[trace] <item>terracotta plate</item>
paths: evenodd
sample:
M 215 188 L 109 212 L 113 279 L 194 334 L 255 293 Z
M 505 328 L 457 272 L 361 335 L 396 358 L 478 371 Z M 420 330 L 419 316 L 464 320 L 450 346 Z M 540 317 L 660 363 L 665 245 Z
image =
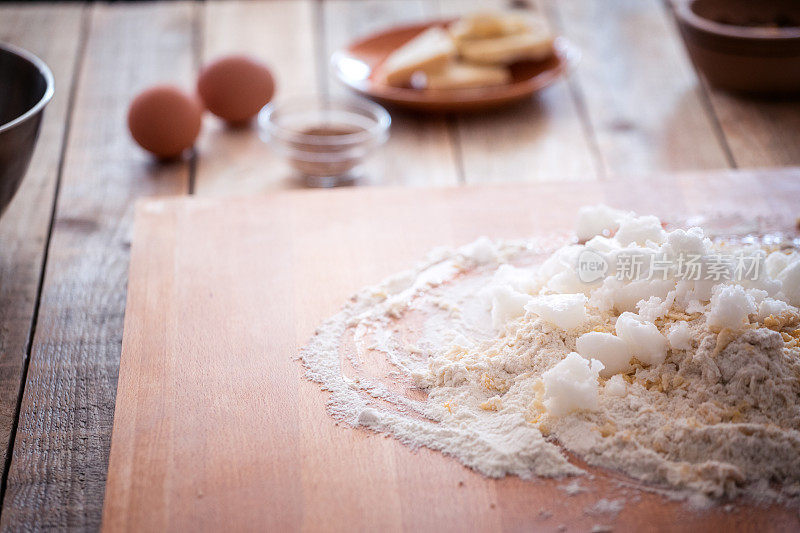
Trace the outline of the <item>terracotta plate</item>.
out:
M 512 82 L 504 85 L 482 88 L 439 90 L 429 90 L 392 87 L 376 81 L 374 74 L 376 69 L 390 53 L 423 31 L 433 26 L 445 27 L 453 20 L 439 20 L 423 23 L 394 27 L 359 40 L 333 54 L 331 61 L 334 73 L 340 81 L 355 91 L 383 103 L 418 110 L 435 112 L 473 111 L 490 109 L 523 99 L 546 87 L 562 76 L 578 61 L 579 51 L 562 36 L 555 40 L 555 56 L 545 61 L 524 61 L 511 65 Z

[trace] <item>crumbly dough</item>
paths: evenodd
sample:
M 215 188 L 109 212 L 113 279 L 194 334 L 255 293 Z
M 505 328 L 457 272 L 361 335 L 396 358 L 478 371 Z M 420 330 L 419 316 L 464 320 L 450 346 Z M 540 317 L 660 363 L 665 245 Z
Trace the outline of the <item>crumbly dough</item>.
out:
M 769 259 L 773 273 L 758 282 L 681 285 L 681 281 L 634 285 L 637 281 L 595 280 L 582 288 L 554 258 L 572 257 L 590 245 L 554 246 L 563 239 L 496 243 L 483 239 L 462 248 L 437 250 L 416 267 L 356 294 L 344 309 L 323 324 L 300 354 L 309 377 L 331 392 L 329 408 L 335 419 L 389 434 L 412 447 L 425 446 L 451 456 L 486 476 L 518 475 L 522 477 L 580 475 L 586 472 L 566 459 L 563 448 L 594 465 L 611 468 L 682 497 L 728 498 L 745 495 L 758 499 L 798 501 L 800 489 L 800 316 L 789 302 L 794 288 L 783 276 L 797 257 Z M 593 331 L 621 337 L 630 349 L 628 365 L 616 358 L 613 372 L 597 373 L 603 365 L 583 353 L 593 374 L 582 373 L 596 388 L 595 402 L 569 411 L 548 409 L 546 373 L 574 356 L 580 337 Z M 595 242 L 597 253 L 612 254 L 621 247 L 661 250 L 700 248 L 706 255 L 725 247 L 707 240 L 701 230 L 678 233 L 662 231 L 660 223 L 644 216 L 633 222 L 621 215 L 610 229 L 622 235 Z M 549 313 L 539 297 L 558 293 L 587 295 L 574 301 L 586 302 L 579 320 L 561 321 L 564 316 Z M 617 326 L 622 315 L 646 325 L 626 339 Z M 529 299 L 511 299 L 509 290 Z

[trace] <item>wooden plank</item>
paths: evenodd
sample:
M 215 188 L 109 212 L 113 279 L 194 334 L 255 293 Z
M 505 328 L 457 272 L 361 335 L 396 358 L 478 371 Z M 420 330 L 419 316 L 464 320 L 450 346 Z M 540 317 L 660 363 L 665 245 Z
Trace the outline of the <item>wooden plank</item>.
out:
M 790 98 L 752 97 L 733 94 L 710 86 L 701 73 L 696 71 L 702 82 L 704 91 L 720 128 L 734 165 L 741 168 L 791 166 L 800 165 L 800 144 L 795 139 L 800 128 L 800 104 L 796 99 Z M 665 2 L 671 9 L 673 4 Z
M 202 23 L 203 27 L 202 60 L 206 62 L 227 54 L 249 54 L 267 63 L 276 78 L 276 101 L 285 100 L 293 96 L 316 94 L 318 87 L 315 46 L 314 3 L 310 0 L 278 0 L 267 2 L 233 1 L 212 1 L 206 3 Z M 229 129 L 222 121 L 208 114 L 204 121 L 204 130 L 198 143 L 200 154 L 195 182 L 195 193 L 202 195 L 248 194 L 273 189 L 299 186 L 293 179 L 293 172 L 282 156 L 276 154 L 259 139 L 255 124 L 243 129 Z
M 366 167 L 367 183 L 416 186 L 454 184 L 458 182 L 459 155 L 454 144 L 450 124 L 446 118 L 390 109 L 392 117 L 391 137 L 387 143 Z M 439 17 L 435 3 L 424 0 L 327 0 L 322 3 L 323 9 L 324 52 L 322 56 L 323 68 L 327 72 L 328 59 L 333 52 L 356 39 L 396 25 Z M 343 96 L 347 94 L 342 86 L 330 76 L 330 93 L 335 96 Z
M 583 180 L 594 179 L 598 176 L 599 164 L 595 159 L 590 132 L 585 124 L 569 83 L 558 82 L 526 102 L 494 112 L 458 117 L 458 141 L 463 158 L 466 183 L 524 181 Z M 440 0 L 441 14 L 446 17 L 455 17 L 472 12 L 489 9 L 502 9 L 508 7 L 509 2 L 504 0 Z M 526 2 L 527 10 L 547 18 L 542 2 Z
M 441 454 L 424 449 L 416 453 L 392 439 L 336 425 L 324 410 L 326 394 L 302 378 L 302 370 L 294 355 L 324 318 L 332 314 L 357 289 L 413 264 L 431 246 L 463 244 L 484 233 L 494 238 L 515 238 L 571 228 L 578 206 L 599 201 L 668 217 L 708 212 L 703 198 L 714 197 L 720 209 L 752 216 L 768 214 L 792 222 L 800 192 L 800 168 L 780 173 L 690 174 L 650 180 L 588 182 L 573 190 L 560 184 L 418 189 L 364 188 L 331 192 L 291 192 L 246 199 L 199 199 L 146 202 L 138 209 L 122 362 L 104 518 L 104 530 L 313 530 L 340 531 L 385 530 L 464 531 L 556 529 L 561 523 L 573 530 L 589 531 L 599 519 L 583 512 L 599 498 L 625 498 L 625 509 L 611 525 L 621 531 L 649 529 L 678 531 L 799 528 L 800 518 L 793 509 L 744 505 L 729 513 L 721 507 L 699 512 L 651 493 L 628 492 L 606 472 L 594 469 L 595 479 L 580 482 L 599 490 L 568 497 L 558 487 L 564 480 L 486 479 Z M 542 509 L 554 514 L 543 523 Z
M 52 70 L 56 81 L 56 92 L 46 111 L 37 146 L 26 176 L 14 200 L 0 222 L 0 323 L 2 330 L 0 337 L 0 461 L 5 465 L 17 408 L 39 287 L 55 194 L 70 101 L 70 94 L 79 50 L 83 9 L 79 6 L 13 6 L 0 6 L 0 40 L 25 48 L 42 58 Z
M 748 98 L 729 94 L 717 89 L 709 89 L 710 100 L 726 139 L 736 166 L 745 168 L 756 167 L 800 165 L 800 143 L 797 139 L 800 128 L 800 103 L 796 100 L 772 100 Z
M 668 19 L 665 9 L 659 0 L 611 0 L 603 2 L 588 0 L 550 0 L 550 7 L 556 15 L 563 32 L 580 46 L 584 57 L 575 74 L 591 125 L 596 136 L 605 175 L 614 176 L 682 170 L 721 168 L 728 167 L 729 163 L 710 114 L 703 102 L 698 81 L 685 55 L 677 30 Z
M 150 83 L 168 81 L 189 85 L 194 75 L 192 45 L 193 4 L 186 3 L 115 5 L 93 4 L 85 53 L 78 83 L 39 313 L 0 525 L 3 530 L 56 529 L 91 529 L 99 527 L 115 395 L 125 298 L 133 199 L 142 196 L 184 194 L 188 187 L 188 164 L 157 165 L 132 142 L 125 131 L 126 107 L 134 94 Z

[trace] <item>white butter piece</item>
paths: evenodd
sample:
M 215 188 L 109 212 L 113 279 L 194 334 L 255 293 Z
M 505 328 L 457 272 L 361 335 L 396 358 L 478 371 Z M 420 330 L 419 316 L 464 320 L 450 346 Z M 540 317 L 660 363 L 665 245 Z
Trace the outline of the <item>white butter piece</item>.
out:
M 754 299 L 740 285 L 724 286 L 716 286 L 711 298 L 710 307 L 707 318 L 708 327 L 715 330 L 721 330 L 726 328 L 736 331 L 743 329 L 749 322 L 749 315 L 757 311 Z
M 613 376 L 606 382 L 604 387 L 606 394 L 619 397 L 624 397 L 627 393 L 627 384 L 621 375 L 618 374 Z
M 626 312 L 618 317 L 615 327 L 617 336 L 626 342 L 631 355 L 635 357 L 644 364 L 650 365 L 659 364 L 665 360 L 667 352 L 667 340 L 653 323 L 647 322 L 634 313 Z
M 579 337 L 576 342 L 576 348 L 578 353 L 586 359 L 595 359 L 601 362 L 606 368 L 599 374 L 604 377 L 608 377 L 626 370 L 630 367 L 630 361 L 631 357 L 626 342 L 618 337 L 609 333 L 599 332 L 589 332 Z
M 587 206 L 581 207 L 578 211 L 578 217 L 576 227 L 577 238 L 582 241 L 586 241 L 605 232 L 613 232 L 618 228 L 621 221 L 629 215 L 626 212 L 612 208 L 602 204 L 592 206 Z M 606 249 L 598 251 L 608 251 L 607 246 Z
M 692 336 L 688 324 L 685 322 L 677 322 L 671 326 L 667 338 L 672 349 L 677 350 L 689 350 L 692 346 L 691 342 Z
M 525 305 L 531 300 L 531 296 L 519 292 L 508 286 L 501 286 L 496 286 L 491 289 L 491 312 L 492 324 L 495 329 L 500 329 L 509 321 L 524 315 L 525 311 Z
M 583 325 L 587 321 L 586 307 L 587 297 L 583 294 L 554 294 L 533 297 L 525 306 L 525 310 L 536 314 L 545 320 L 564 330 L 569 330 L 577 328 Z
M 544 403 L 548 412 L 555 416 L 562 416 L 578 410 L 593 410 L 597 408 L 598 402 L 598 374 L 603 368 L 603 364 L 596 360 L 586 360 L 577 353 L 572 352 L 563 360 L 542 374 L 542 378 L 544 385 Z

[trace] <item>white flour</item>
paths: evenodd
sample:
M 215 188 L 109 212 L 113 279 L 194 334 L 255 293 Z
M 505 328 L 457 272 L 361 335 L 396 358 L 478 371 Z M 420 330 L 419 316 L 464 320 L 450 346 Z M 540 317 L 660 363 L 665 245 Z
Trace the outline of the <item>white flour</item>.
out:
M 566 459 L 562 446 L 589 463 L 616 470 L 684 497 L 733 497 L 742 494 L 769 499 L 800 498 L 800 318 L 795 307 L 800 299 L 800 254 L 777 251 L 767 256 L 762 276 L 744 280 L 686 281 L 676 266 L 657 279 L 623 279 L 607 271 L 592 279 L 594 271 L 575 269 L 582 257 L 601 258 L 609 270 L 627 260 L 624 253 L 643 254 L 652 267 L 658 254 L 674 261 L 690 252 L 699 255 L 704 269 L 711 269 L 711 256 L 734 249 L 710 242 L 699 230 L 665 232 L 655 217 L 636 217 L 603 208 L 583 212 L 578 231 L 584 239 L 605 231 L 585 244 L 557 248 L 533 241 L 494 243 L 484 239 L 456 250 L 437 250 L 415 268 L 357 293 L 343 310 L 323 324 L 300 354 L 309 377 L 331 392 L 329 410 L 337 420 L 389 434 L 412 447 L 426 446 L 451 456 L 486 476 L 560 476 L 586 473 Z M 760 250 L 752 246 L 735 250 L 757 258 Z M 618 513 L 616 500 L 596 512 Z

